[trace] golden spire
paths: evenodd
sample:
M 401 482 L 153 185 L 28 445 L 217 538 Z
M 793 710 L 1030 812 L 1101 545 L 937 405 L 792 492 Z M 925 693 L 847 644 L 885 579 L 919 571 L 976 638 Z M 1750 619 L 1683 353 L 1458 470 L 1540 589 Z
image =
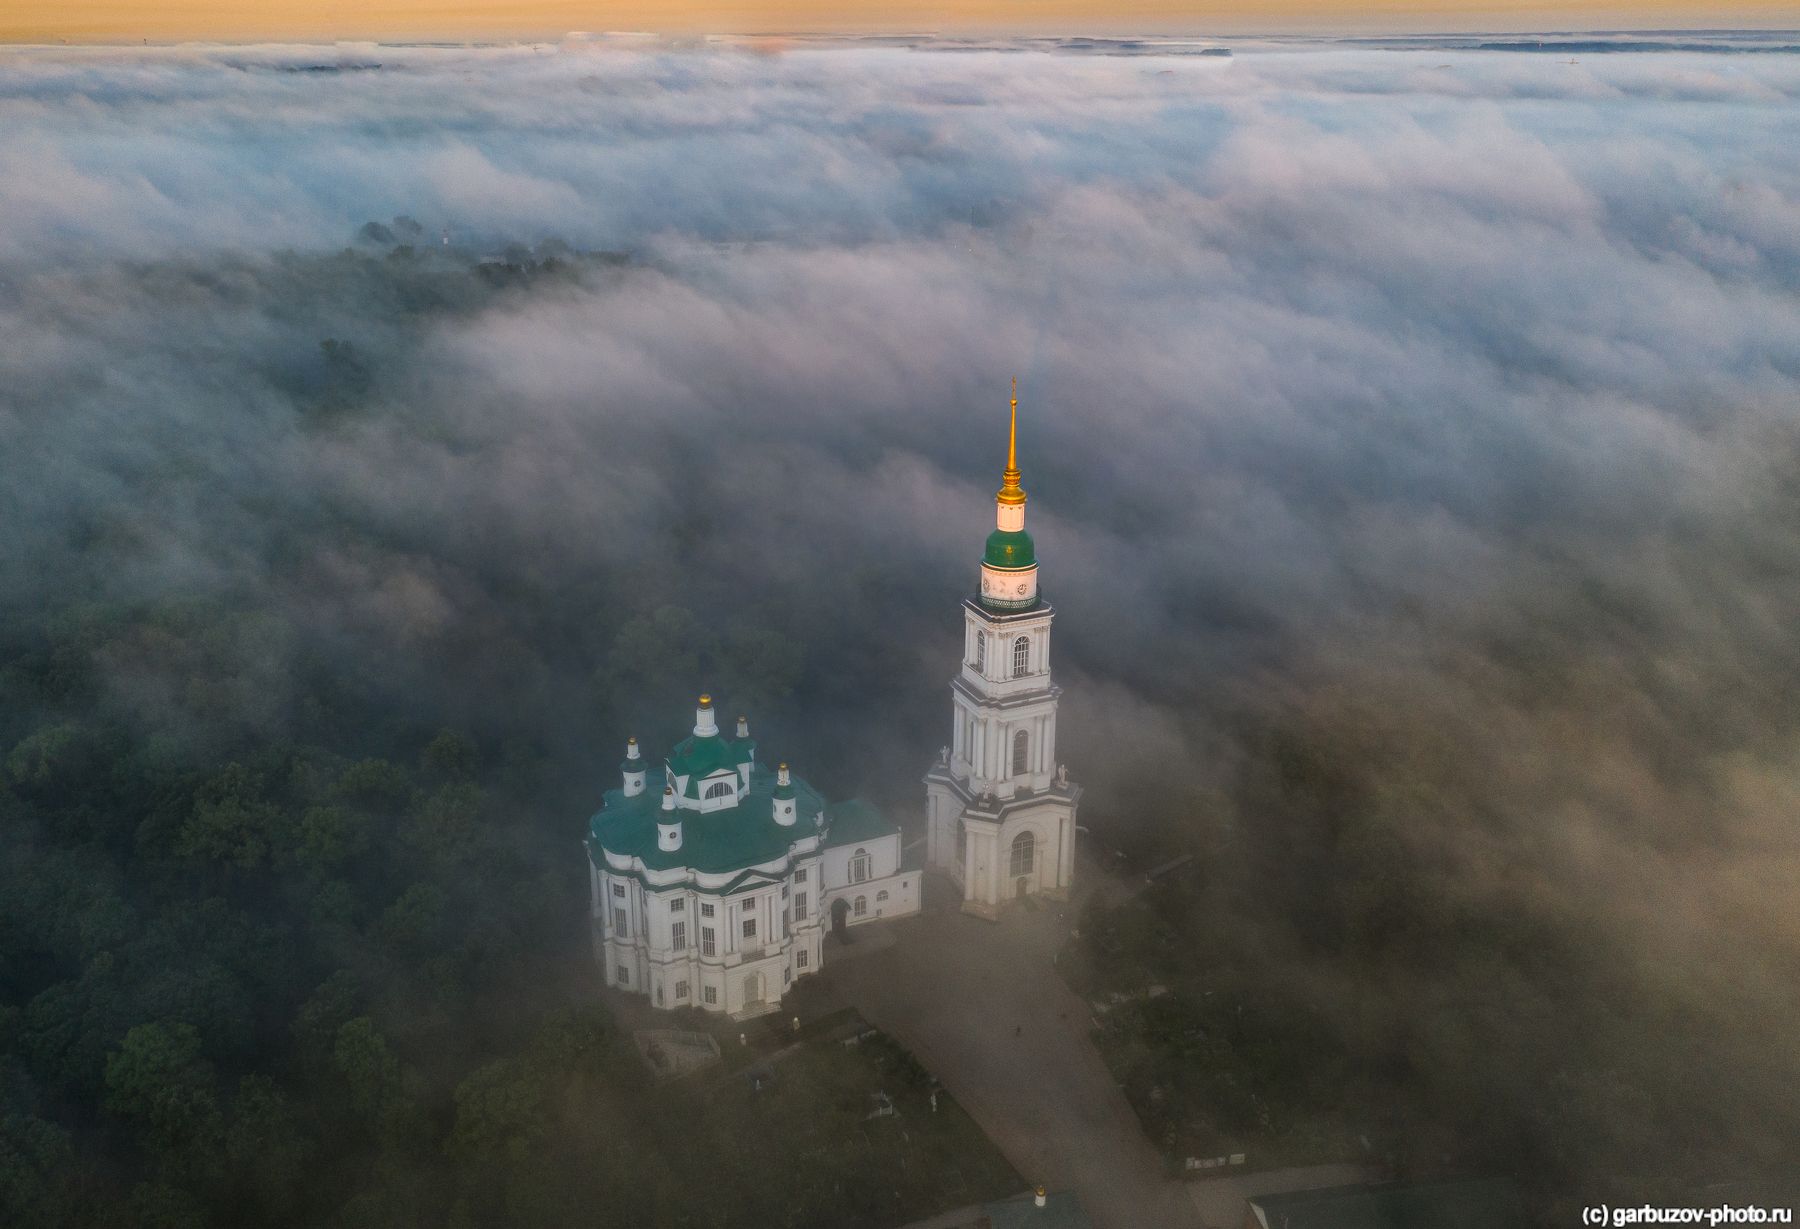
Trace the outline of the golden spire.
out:
M 1004 504 L 1022 504 L 1026 502 L 1026 495 L 1020 485 L 1021 473 L 1017 466 L 1016 451 L 1017 425 L 1017 380 L 1015 375 L 1012 380 L 1011 415 L 1007 466 L 1003 473 L 1003 487 L 997 494 L 997 500 Z

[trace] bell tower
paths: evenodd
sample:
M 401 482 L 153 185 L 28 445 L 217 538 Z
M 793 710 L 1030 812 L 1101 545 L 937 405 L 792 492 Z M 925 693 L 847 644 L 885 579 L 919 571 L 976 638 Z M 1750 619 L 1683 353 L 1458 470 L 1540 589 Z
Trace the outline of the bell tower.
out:
M 1081 794 L 1055 762 L 1057 707 L 1061 689 L 1053 682 L 1050 663 L 1052 608 L 1040 595 L 1034 542 L 1025 529 L 1026 496 L 1017 462 L 1017 380 L 1013 381 L 1007 463 L 996 499 L 996 520 L 981 559 L 979 593 L 963 600 L 964 641 L 961 666 L 952 681 L 952 738 L 927 776 L 927 859 L 962 887 L 964 909 L 991 918 L 1008 902 L 1033 894 L 1065 898 L 1073 877 L 1075 811 Z

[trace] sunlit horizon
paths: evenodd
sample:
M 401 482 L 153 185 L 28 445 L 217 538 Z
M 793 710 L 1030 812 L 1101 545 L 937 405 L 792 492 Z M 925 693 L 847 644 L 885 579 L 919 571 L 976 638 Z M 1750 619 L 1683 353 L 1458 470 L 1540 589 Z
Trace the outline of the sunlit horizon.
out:
M 857 8 L 811 0 L 758 4 L 648 0 L 605 6 L 549 0 L 514 7 L 401 0 L 365 6 L 344 0 L 257 6 L 251 11 L 225 0 L 194 0 L 173 4 L 122 2 L 68 6 L 29 0 L 0 12 L 0 44 L 116 44 L 202 42 L 423 41 L 481 42 L 550 41 L 588 32 L 626 32 L 656 35 L 951 35 L 1194 36 L 1523 33 L 1651 32 L 1785 29 L 1796 25 L 1794 7 L 1771 0 L 1742 0 L 1726 5 L 1605 0 L 1577 5 L 1406 0 L 1378 4 L 1272 0 L 1254 4 L 1139 0 L 1097 5 L 1089 0 L 1040 0 L 1014 5 L 993 0 L 952 5 L 922 0 L 899 0 Z

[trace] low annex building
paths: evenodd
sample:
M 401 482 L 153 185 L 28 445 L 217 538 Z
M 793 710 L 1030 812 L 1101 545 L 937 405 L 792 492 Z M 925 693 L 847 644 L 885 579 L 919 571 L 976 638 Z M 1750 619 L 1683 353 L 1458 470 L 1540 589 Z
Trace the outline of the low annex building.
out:
M 861 800 L 829 804 L 783 762 L 772 772 L 758 762 L 745 717 L 738 718 L 735 740 L 720 733 L 711 696 L 700 696 L 692 732 L 655 769 L 630 738 L 618 788 L 609 791 L 588 826 L 592 944 L 610 985 L 647 996 L 658 1008 L 695 1007 L 747 1017 L 775 1010 L 791 982 L 820 969 L 824 931 L 918 912 L 921 901 L 920 871 L 903 867 L 900 829 Z

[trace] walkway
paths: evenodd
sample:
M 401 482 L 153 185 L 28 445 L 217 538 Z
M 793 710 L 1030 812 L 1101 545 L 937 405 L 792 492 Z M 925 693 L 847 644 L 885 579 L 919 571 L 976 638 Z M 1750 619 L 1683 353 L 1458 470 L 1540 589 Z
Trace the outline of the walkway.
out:
M 879 951 L 828 950 L 826 967 L 835 995 L 907 1046 L 976 1120 L 1028 1183 L 1075 1191 L 1099 1229 L 1200 1229 L 1199 1214 L 1181 1182 L 1171 1179 L 1089 1037 L 1088 1006 L 1067 988 L 1051 962 L 1066 936 L 1076 907 L 1036 909 L 1014 909 L 993 924 L 957 912 L 937 911 L 890 925 L 897 941 Z M 947 885 L 928 876 L 926 904 L 935 905 Z

